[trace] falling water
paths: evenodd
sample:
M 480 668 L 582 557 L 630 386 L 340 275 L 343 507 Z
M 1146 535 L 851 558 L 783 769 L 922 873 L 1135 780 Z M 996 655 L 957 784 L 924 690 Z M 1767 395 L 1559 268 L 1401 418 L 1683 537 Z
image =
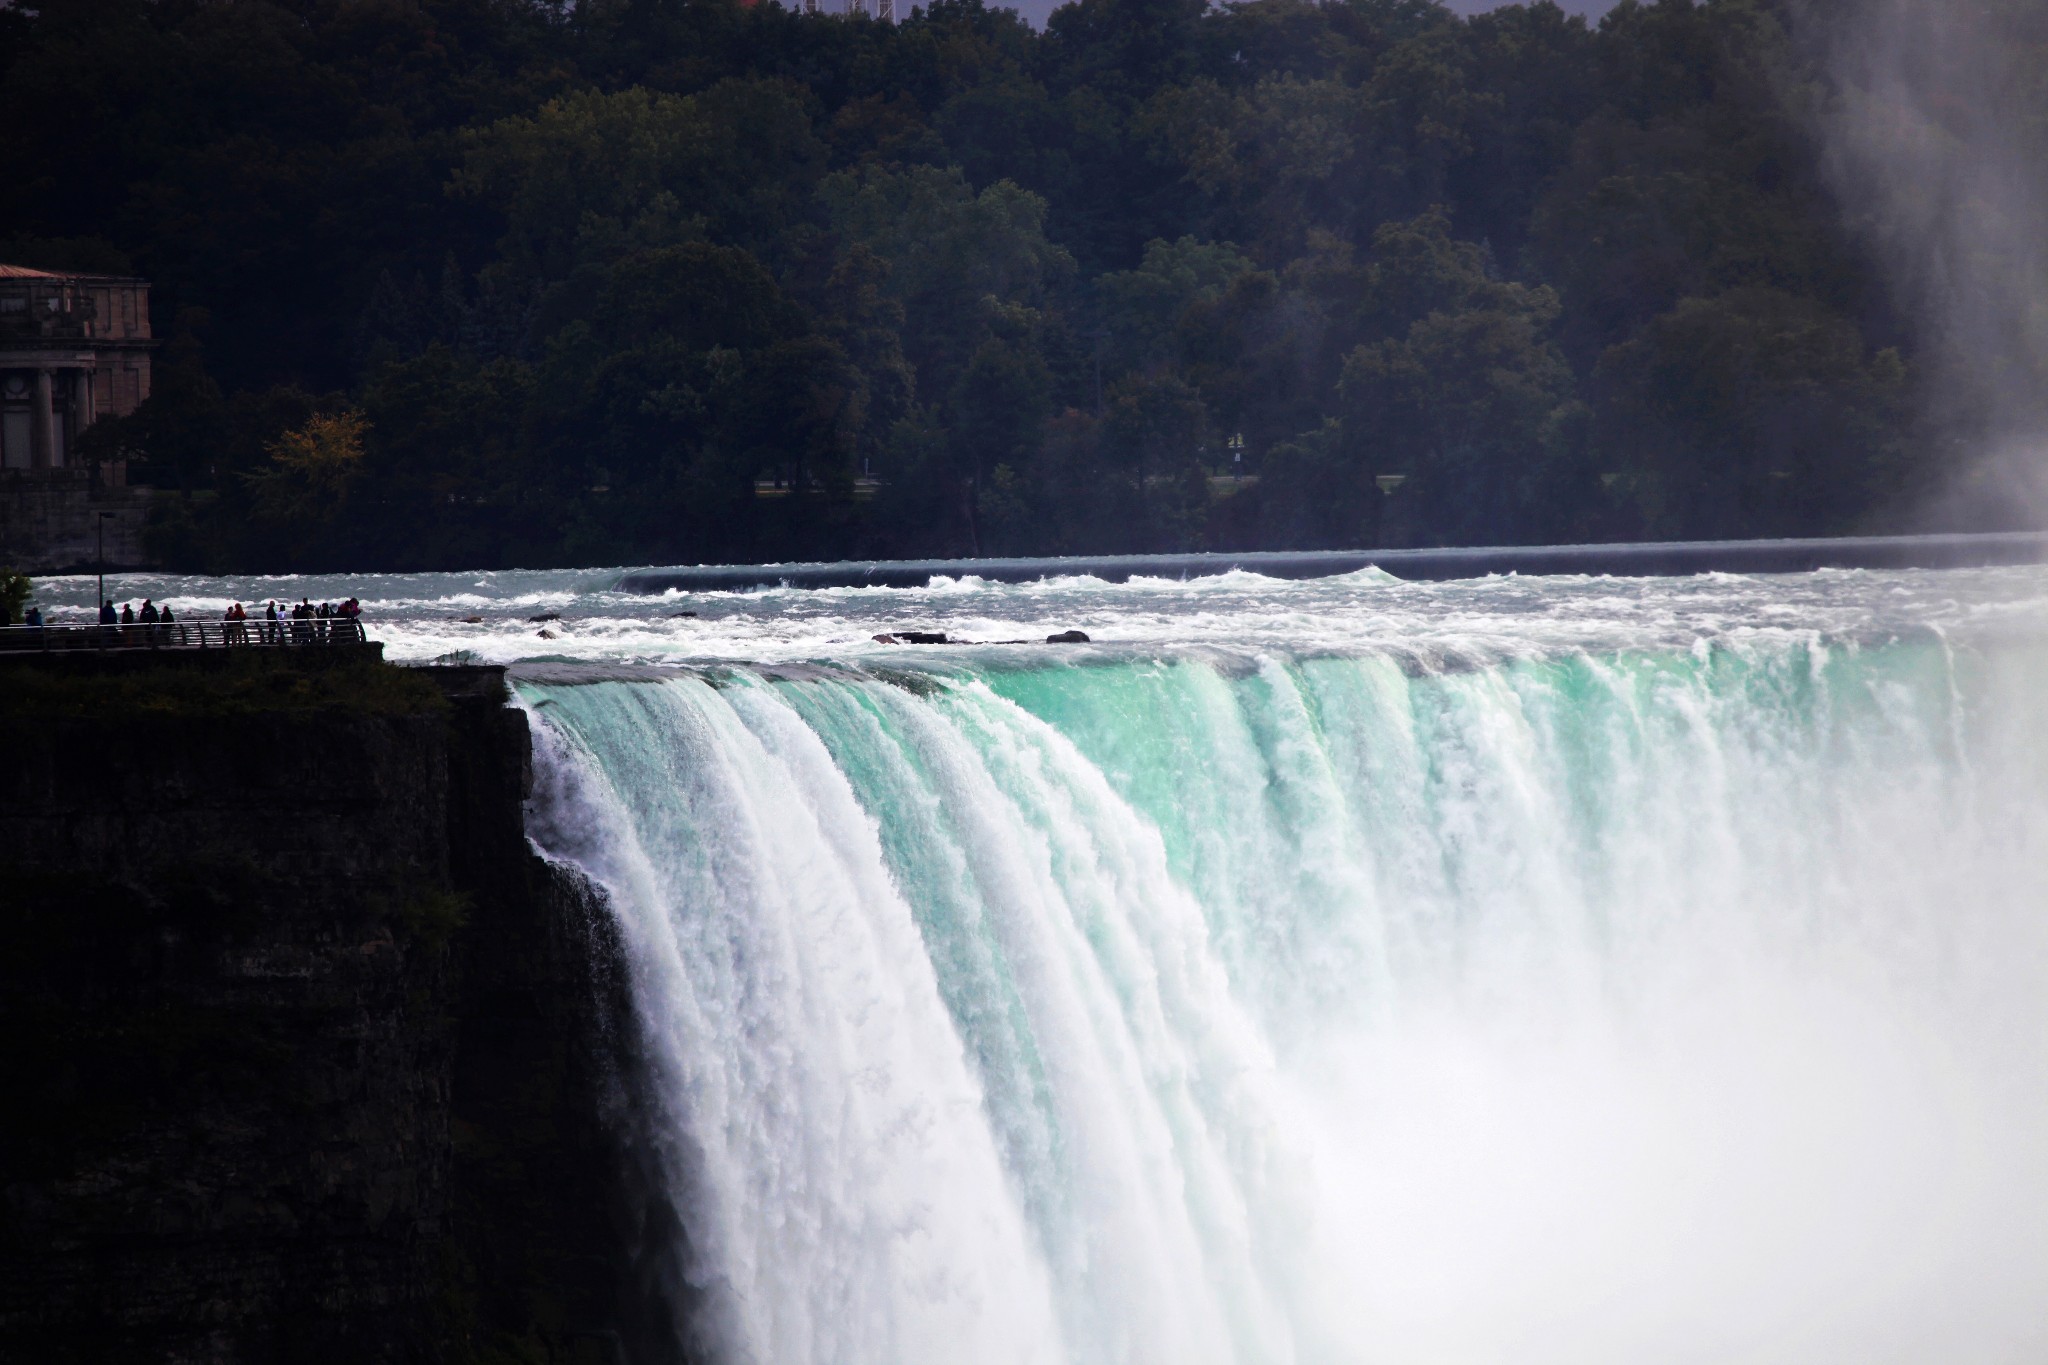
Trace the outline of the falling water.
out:
M 1820 608 L 1830 592 L 1901 601 L 1907 581 L 1844 576 L 1809 600 L 1765 584 L 1740 620 L 1698 621 L 1614 585 L 1515 584 L 1484 628 L 1388 629 L 1388 615 L 1258 615 L 1258 644 L 1157 627 L 1193 600 L 1100 588 L 1091 624 L 1146 639 L 1079 650 L 850 650 L 840 661 L 534 666 L 516 674 L 540 741 L 535 840 L 605 888 L 631 959 L 666 1187 L 687 1234 L 688 1341 L 713 1360 L 755 1362 L 1813 1362 L 2040 1361 L 2048 1349 L 2048 726 L 2040 717 L 2048 637 L 2018 618 L 1849 630 Z M 1552 609 L 1577 593 L 1634 630 L 1559 631 Z M 1228 620 L 1243 585 L 1201 599 L 1204 621 Z M 1944 600 L 1941 575 L 1919 575 L 1915 602 Z

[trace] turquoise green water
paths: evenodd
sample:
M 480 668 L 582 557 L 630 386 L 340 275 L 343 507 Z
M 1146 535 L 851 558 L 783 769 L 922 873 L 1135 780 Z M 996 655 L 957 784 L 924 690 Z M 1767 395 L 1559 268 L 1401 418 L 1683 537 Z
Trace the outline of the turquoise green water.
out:
M 677 1330 L 733 1361 L 2031 1361 L 2048 1342 L 2048 1019 L 2042 871 L 2048 848 L 2048 735 L 2037 716 L 2047 652 L 2024 632 L 1895 631 L 1865 643 L 1797 629 L 1704 631 L 1683 647 L 1571 649 L 1529 632 L 1524 647 L 1285 649 L 1161 643 L 1055 657 L 972 652 L 785 667 L 738 664 L 633 677 L 553 666 L 520 676 L 540 742 L 535 839 L 600 882 L 625 934 L 698 1315 Z

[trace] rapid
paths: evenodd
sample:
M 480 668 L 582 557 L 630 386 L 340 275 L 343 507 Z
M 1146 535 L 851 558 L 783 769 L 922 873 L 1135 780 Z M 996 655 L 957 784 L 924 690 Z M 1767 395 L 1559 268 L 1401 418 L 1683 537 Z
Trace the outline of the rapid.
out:
M 392 659 L 505 662 L 537 736 L 530 837 L 601 886 L 627 950 L 663 1187 L 686 1231 L 687 1343 L 716 1362 L 1382 1363 L 2024 1362 L 2048 1355 L 2048 570 L 2022 569 L 1640 579 L 1507 577 L 1420 586 L 1371 571 L 1311 582 L 1218 578 L 636 596 L 614 591 L 618 571 L 264 580 L 122 578 L 119 592 L 214 616 L 232 599 L 356 596 Z M 83 613 L 93 587 L 56 579 L 44 599 Z M 904 628 L 946 631 L 946 646 L 876 642 Z M 1075 627 L 1091 644 L 1035 643 Z

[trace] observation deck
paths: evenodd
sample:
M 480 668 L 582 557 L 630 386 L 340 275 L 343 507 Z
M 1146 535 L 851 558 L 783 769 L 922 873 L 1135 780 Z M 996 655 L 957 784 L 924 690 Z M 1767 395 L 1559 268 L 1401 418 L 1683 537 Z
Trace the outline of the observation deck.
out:
M 0 627 L 0 657 L 34 654 L 129 653 L 185 654 L 283 650 L 370 651 L 381 654 L 382 644 L 369 641 L 360 620 L 346 618 L 308 619 L 18 626 Z

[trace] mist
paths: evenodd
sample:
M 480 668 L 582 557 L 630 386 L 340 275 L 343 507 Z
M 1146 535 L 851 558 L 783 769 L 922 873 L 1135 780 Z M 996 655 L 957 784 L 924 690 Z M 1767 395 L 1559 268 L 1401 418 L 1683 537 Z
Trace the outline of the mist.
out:
M 1834 92 L 1817 112 L 1827 172 L 1856 229 L 1881 259 L 1900 311 L 1917 321 L 1924 417 L 1950 446 L 1950 458 L 1925 510 L 1930 523 L 1969 521 L 2038 526 L 2048 511 L 2048 207 L 2041 170 L 2048 133 L 2048 11 L 2022 0 L 1865 0 L 1851 5 L 1810 5 L 1800 21 L 1821 52 Z

